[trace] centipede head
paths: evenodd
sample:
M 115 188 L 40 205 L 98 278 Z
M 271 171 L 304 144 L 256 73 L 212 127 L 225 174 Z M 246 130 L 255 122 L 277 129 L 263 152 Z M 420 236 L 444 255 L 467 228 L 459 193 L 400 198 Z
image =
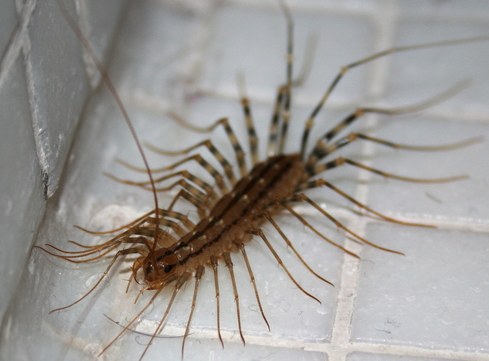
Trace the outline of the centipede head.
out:
M 142 269 L 143 269 L 145 282 L 148 284 L 152 284 L 160 282 L 164 282 L 174 274 L 178 264 L 178 260 L 174 252 L 167 248 L 161 248 L 152 252 L 147 255 L 143 262 Z

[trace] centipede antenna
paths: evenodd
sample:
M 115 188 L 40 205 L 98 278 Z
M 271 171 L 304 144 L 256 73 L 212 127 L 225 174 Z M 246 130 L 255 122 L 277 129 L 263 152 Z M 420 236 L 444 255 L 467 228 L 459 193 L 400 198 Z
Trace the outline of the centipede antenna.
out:
M 63 0 L 56 0 L 64 17 L 78 38 L 82 43 L 93 62 L 96 66 L 104 81 L 107 87 L 113 96 L 120 110 L 134 140 L 142 159 L 153 190 L 153 200 L 155 208 L 155 214 L 157 219 L 159 219 L 159 205 L 155 185 L 149 164 L 146 157 L 143 149 L 128 113 L 118 93 L 105 68 L 96 55 L 90 44 L 85 37 L 80 29 L 67 10 Z M 158 234 L 159 228 L 157 223 L 155 230 L 155 238 L 158 239 Z M 152 251 L 154 253 L 156 245 L 155 241 Z M 152 260 L 156 263 L 155 259 Z

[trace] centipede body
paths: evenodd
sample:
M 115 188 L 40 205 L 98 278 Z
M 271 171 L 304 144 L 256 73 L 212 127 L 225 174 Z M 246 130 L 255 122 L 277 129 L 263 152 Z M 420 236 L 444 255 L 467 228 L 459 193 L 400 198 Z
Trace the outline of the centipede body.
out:
M 119 124 L 120 120 L 111 107 L 106 108 L 100 105 L 94 105 L 91 111 L 94 117 L 107 119 L 106 123 L 87 123 L 81 130 L 78 142 L 75 149 L 84 148 L 81 143 L 97 134 L 104 128 L 111 135 L 97 139 L 95 143 L 104 143 L 108 151 L 100 163 L 92 161 L 100 151 L 96 148 L 83 155 L 75 150 L 72 170 L 77 173 L 80 166 L 84 164 L 90 168 L 90 180 L 76 180 L 73 174 L 62 192 L 69 192 L 68 188 L 75 183 L 81 188 L 98 188 L 103 187 L 97 197 L 87 198 L 84 203 L 82 200 L 85 196 L 72 193 L 63 200 L 59 200 L 57 205 L 52 205 L 54 214 L 60 214 L 63 207 L 73 207 L 67 212 L 78 215 L 85 213 L 86 219 L 92 219 L 95 223 L 100 219 L 106 219 L 109 223 L 115 221 L 110 217 L 119 214 L 119 208 L 127 209 L 127 204 L 133 204 L 137 208 L 150 207 L 151 202 L 150 195 L 136 190 L 121 186 L 116 195 L 106 193 L 105 191 L 117 187 L 102 176 L 103 171 L 113 173 L 124 178 L 124 170 L 113 163 L 114 158 L 130 159 L 135 154 L 130 148 L 131 141 L 124 128 Z M 325 288 L 320 282 L 312 281 L 312 288 L 324 304 L 320 306 L 311 301 L 313 311 L 308 315 L 297 316 L 301 313 L 307 314 L 309 312 L 300 306 L 311 300 L 299 299 L 303 296 L 294 287 L 286 288 L 285 292 L 280 292 L 287 280 L 271 258 L 261 253 L 265 250 L 252 242 L 250 249 L 257 248 L 254 265 L 254 271 L 257 277 L 261 277 L 258 283 L 265 282 L 265 290 L 268 286 L 272 291 L 263 292 L 262 299 L 267 308 L 267 315 L 271 321 L 272 333 L 280 335 L 286 339 L 298 339 L 307 342 L 313 339 L 326 342 L 337 336 L 331 336 L 334 311 L 338 295 L 338 290 Z M 368 195 L 368 204 L 374 208 L 381 210 L 386 209 L 395 213 L 411 217 L 413 212 L 429 212 L 435 208 L 440 212 L 440 219 L 444 216 L 452 219 L 459 220 L 470 212 L 471 203 L 467 202 L 465 207 L 459 198 L 447 199 L 447 194 L 455 194 L 457 189 L 466 189 L 463 184 L 459 184 L 427 187 L 402 183 L 397 184 L 393 180 L 386 182 L 381 179 L 373 179 Z M 454 152 L 418 156 L 411 154 L 381 152 L 379 159 L 374 159 L 375 164 L 379 164 L 378 168 L 386 169 L 395 173 L 407 174 L 413 176 L 420 176 L 432 171 L 437 165 L 448 157 L 457 166 L 452 169 L 457 175 L 467 156 L 477 162 L 481 153 L 480 148 Z M 299 238 L 301 243 L 304 247 L 301 253 L 306 256 L 311 247 L 314 253 L 324 249 L 326 254 L 318 259 L 313 259 L 309 262 L 321 264 L 316 270 L 335 283 L 339 287 L 341 279 L 341 264 L 343 260 L 343 255 L 318 241 L 314 236 L 310 235 L 305 236 L 301 225 L 293 221 L 292 217 L 285 216 L 281 218 L 281 226 L 290 238 Z M 468 138 L 475 132 L 485 132 L 484 124 L 470 124 L 450 123 L 450 129 L 446 129 L 446 123 L 435 116 L 433 124 L 425 125 L 423 120 L 415 118 L 409 120 L 410 124 L 409 131 L 423 130 L 414 134 L 412 139 L 414 144 L 431 144 L 436 134 L 436 141 L 440 143 L 455 141 L 466 137 L 461 133 L 466 132 Z M 114 304 L 114 298 L 111 287 L 94 301 L 95 307 L 112 318 L 124 323 L 125 317 L 130 318 L 133 312 L 130 308 L 133 297 L 127 297 L 125 301 L 123 291 L 125 283 L 118 280 L 119 274 L 110 280 L 113 287 L 120 281 L 122 285 L 118 294 L 123 296 L 115 303 L 121 306 L 128 313 L 121 312 Z M 409 244 L 409 240 L 428 234 L 444 234 L 448 231 L 432 230 L 405 229 L 398 231 L 400 226 L 394 225 L 379 225 L 375 224 L 368 227 L 367 231 L 376 236 L 368 238 L 380 243 L 379 238 L 386 233 L 390 247 L 393 237 L 401 232 L 404 242 L 400 241 L 394 248 L 409 253 L 405 244 Z M 143 117 L 135 106 L 133 120 L 137 125 L 139 134 L 149 128 L 154 133 L 142 138 L 154 144 L 169 133 L 187 137 L 187 132 L 177 126 L 170 124 L 165 124 L 164 132 L 156 130 L 162 123 L 157 114 L 159 110 L 152 110 L 156 114 Z M 199 294 L 199 305 L 194 321 L 197 329 L 208 327 L 210 331 L 204 332 L 202 337 L 213 337 L 214 315 L 201 310 L 213 310 L 213 288 L 209 287 L 209 292 Z M 249 304 L 249 307 L 243 306 L 243 321 L 249 343 L 266 343 L 263 341 L 259 341 L 257 335 L 266 330 L 266 326 L 262 324 L 254 306 Z M 194 110 L 190 113 L 190 117 L 200 122 L 202 114 L 206 114 L 205 109 L 214 108 L 216 103 L 221 102 L 219 96 L 227 86 L 235 90 L 234 73 L 231 73 L 229 85 L 213 84 L 211 80 L 206 83 L 213 85 L 208 88 L 217 89 L 218 95 L 206 103 L 199 98 L 193 104 Z M 92 265 L 85 265 L 76 271 L 63 271 L 63 278 L 72 277 L 79 280 L 71 282 L 67 281 L 66 292 L 71 295 L 83 293 L 78 285 L 87 279 L 87 274 L 97 274 Z M 89 323 L 93 321 L 100 328 L 91 342 L 107 343 L 114 331 L 117 327 L 98 314 L 96 316 L 93 311 L 85 322 Z M 389 334 L 383 331 L 388 331 L 395 335 L 400 320 L 378 318 L 368 322 L 375 325 L 366 334 L 376 341 L 376 333 Z M 384 138 L 393 139 L 399 132 L 395 127 L 400 127 L 404 133 L 408 131 L 403 126 L 407 120 L 406 118 L 383 120 L 377 134 L 385 134 Z M 137 358 L 140 352 L 134 346 L 134 341 L 144 343 L 144 338 L 132 334 L 122 345 L 115 349 L 115 354 L 119 353 L 128 359 Z M 182 300 L 174 308 L 172 313 L 176 313 L 174 320 L 176 329 L 186 318 L 189 305 L 190 286 L 186 296 L 181 296 Z M 235 100 L 223 101 L 222 108 L 216 109 L 215 114 L 208 115 L 208 124 L 225 113 L 230 112 L 228 108 L 235 107 L 232 117 L 236 119 L 241 119 L 240 108 Z M 387 258 L 387 262 L 395 265 L 400 264 L 406 265 L 403 259 L 383 253 L 378 254 L 375 250 L 369 250 L 367 261 L 375 258 L 376 265 L 367 269 L 369 273 L 374 272 L 378 263 Z M 257 119 L 268 119 L 271 111 L 269 105 L 264 105 L 264 95 L 258 92 L 253 105 L 254 114 Z M 341 208 L 341 202 L 337 199 L 328 199 L 324 192 L 315 191 L 314 195 L 329 208 L 336 208 L 337 212 L 348 221 L 352 219 Z M 226 354 L 256 352 L 261 352 L 261 346 L 248 345 L 243 350 L 240 345 L 228 342 L 224 351 L 216 350 L 215 352 Z M 405 199 L 393 204 L 387 202 L 391 198 L 384 195 L 390 190 L 394 193 L 406 192 L 409 198 L 413 194 L 418 196 L 413 203 L 405 206 Z M 212 343 L 218 350 L 219 344 L 214 340 L 196 341 L 192 339 L 186 352 L 189 358 L 193 352 L 198 353 L 203 344 Z M 222 312 L 224 330 L 236 330 L 234 312 Z M 246 306 L 246 298 L 248 293 L 250 302 L 253 302 L 252 290 L 247 279 L 241 286 L 240 296 Z M 71 331 L 77 315 L 70 312 L 65 312 L 61 323 Z M 331 174 L 333 180 L 341 181 L 346 178 L 356 177 L 358 172 L 345 169 L 346 173 Z M 364 324 L 359 319 L 361 315 L 357 317 L 353 334 L 357 340 L 362 339 L 362 328 Z M 252 73 L 246 68 L 246 80 L 249 93 L 254 94 L 254 78 Z M 362 191 L 356 188 L 357 181 L 347 182 L 342 183 L 345 190 L 362 195 Z M 91 237 L 76 235 L 70 231 L 70 235 L 62 239 L 71 238 L 83 243 L 83 237 L 87 245 L 94 241 Z M 304 287 L 310 287 L 309 280 L 313 277 L 304 271 L 303 276 L 299 276 L 301 283 Z M 177 355 L 181 340 L 177 339 L 173 340 L 156 340 L 166 345 L 174 343 Z M 44 232 L 44 237 L 52 241 L 54 230 L 60 226 L 50 226 Z M 155 305 L 154 310 L 148 317 L 148 323 L 158 319 L 157 313 L 163 311 Z M 156 345 L 152 346 L 149 357 L 158 357 L 162 349 Z M 283 54 L 281 46 L 277 46 L 278 55 L 276 60 L 270 60 L 270 62 L 278 62 L 283 65 Z M 336 234 L 334 227 L 326 227 L 322 230 L 332 237 L 343 237 Z M 314 326 L 314 330 L 319 330 L 321 336 L 311 335 L 311 325 L 316 319 L 320 319 L 318 326 Z M 168 161 L 165 157 L 151 156 L 153 165 Z M 276 85 L 282 80 L 281 74 L 270 85 L 270 94 L 273 94 Z M 190 134 L 182 144 L 193 144 L 198 136 Z M 62 300 L 51 301 L 49 306 L 44 306 L 47 311 L 63 302 Z M 89 336 L 90 331 L 82 331 L 76 336 L 76 340 Z M 303 119 L 300 108 L 294 112 L 293 119 Z M 278 39 L 283 39 L 283 26 L 277 26 Z M 301 28 L 300 17 L 295 14 L 297 32 Z M 313 212 L 306 207 L 302 207 L 301 212 L 310 216 Z M 462 221 L 457 221 L 463 235 L 467 233 Z M 460 237 L 446 235 L 455 245 Z M 239 64 L 230 64 L 230 72 L 240 68 Z M 233 291 L 224 289 L 220 293 L 231 296 Z M 365 297 L 365 288 L 360 288 L 360 293 L 358 297 Z M 347 151 L 354 155 L 358 155 L 360 151 L 356 149 Z M 330 332 L 324 330 L 324 324 L 331 324 Z M 376 277 L 381 277 L 381 283 L 387 282 L 384 276 L 376 274 Z M 345 64 L 344 54 L 340 57 L 339 64 Z M 111 225 L 95 225 L 104 229 L 111 228 Z M 368 49 L 360 52 L 359 57 L 369 53 Z M 334 114 L 328 114 L 328 119 L 338 119 Z M 342 101 L 340 88 L 340 97 L 337 101 L 341 109 Z M 473 169 L 466 171 L 460 171 L 460 173 L 470 173 L 473 177 Z M 133 101 L 140 96 L 137 94 L 128 98 Z M 280 14 L 276 14 L 277 23 L 282 21 Z M 229 308 L 233 307 L 232 297 L 229 297 Z M 306 352 L 308 356 L 315 357 L 319 354 Z M 67 227 L 73 223 L 80 225 L 80 221 L 68 222 Z M 439 253 L 434 245 L 433 257 Z M 418 213 L 413 216 L 422 218 L 424 213 Z M 90 221 L 89 221 L 81 225 L 90 228 Z M 267 273 L 273 276 L 273 279 L 266 280 Z M 308 344 L 308 350 L 319 350 Z M 292 135 L 290 144 L 297 144 Z M 483 245 L 483 239 L 476 237 L 479 243 Z M 128 172 L 126 178 L 132 178 L 133 174 Z M 307 104 L 308 94 L 302 97 Z M 327 73 L 324 77 L 325 81 L 330 81 Z M 286 262 L 293 262 L 293 257 L 289 257 Z M 478 211 L 484 213 L 484 209 L 479 206 Z M 325 314 L 325 318 L 319 318 L 318 314 Z M 98 178 L 100 183 L 90 183 Z M 441 208 L 437 200 L 433 202 L 433 198 L 442 202 Z M 462 247 L 459 252 L 463 252 L 468 248 Z M 210 278 L 207 286 L 213 286 Z M 331 66 L 333 73 L 338 67 Z M 82 341 L 80 348 L 87 347 Z M 331 121 L 322 128 L 326 130 Z M 412 164 L 406 165 L 405 161 L 412 161 Z M 436 240 L 436 236 L 430 236 L 432 241 Z M 479 212 L 476 217 L 484 218 Z M 380 302 L 378 307 L 383 307 L 384 303 Z M 234 339 L 238 340 L 240 336 L 234 335 Z M 469 253 L 471 257 L 476 257 L 474 253 Z M 484 345 L 485 340 L 481 340 L 480 345 Z M 295 304 L 291 298 L 298 299 Z M 455 232 L 448 232 L 457 235 L 461 233 Z M 296 43 L 300 45 L 300 40 L 296 39 Z M 445 105 L 441 105 L 441 114 Z M 391 168 L 398 164 L 400 168 Z M 443 240 L 437 239 L 443 246 Z M 104 95 L 108 100 L 111 95 Z M 389 267 L 386 272 L 393 272 Z M 282 348 L 277 348 L 279 355 Z M 298 58 L 300 58 L 300 50 L 298 49 Z M 262 135 L 266 132 L 261 128 Z M 251 15 L 257 15 L 252 10 Z M 92 216 L 94 210 L 97 216 Z M 322 73 L 318 78 L 323 79 Z M 399 158 L 404 161 L 396 162 Z M 434 176 L 441 175 L 433 172 Z M 358 58 L 354 55 L 350 59 Z M 406 168 L 410 172 L 403 172 Z M 477 185 L 478 178 L 474 178 Z M 87 206 L 88 210 L 81 210 Z M 235 256 L 236 263 L 240 263 Z M 236 122 L 238 127 L 241 121 Z M 177 321 L 180 315 L 182 320 Z M 405 142 L 402 138 L 397 140 Z M 308 88 L 303 92 L 308 93 Z M 450 110 L 450 105 L 445 106 Z M 454 201 L 457 206 L 452 206 Z M 301 97 L 299 88 L 299 100 Z M 225 146 L 224 140 L 221 146 Z M 339 297 L 347 295 L 343 293 Z M 271 307 L 275 304 L 279 307 Z M 302 357 L 300 351 L 298 357 Z M 83 306 L 78 309 L 84 310 Z M 203 321 L 198 320 L 201 316 Z M 102 265 L 100 270 L 104 270 Z M 443 224 L 443 218 L 440 223 Z M 119 144 L 123 144 L 122 148 Z M 285 254 L 287 258 L 287 250 Z

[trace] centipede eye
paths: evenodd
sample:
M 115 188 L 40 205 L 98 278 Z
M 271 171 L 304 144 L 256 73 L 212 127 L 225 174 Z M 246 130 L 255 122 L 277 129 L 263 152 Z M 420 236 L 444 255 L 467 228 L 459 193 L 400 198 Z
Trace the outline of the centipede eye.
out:
M 165 264 L 164 271 L 166 273 L 168 273 L 173 269 L 174 265 L 170 264 L 166 265 Z

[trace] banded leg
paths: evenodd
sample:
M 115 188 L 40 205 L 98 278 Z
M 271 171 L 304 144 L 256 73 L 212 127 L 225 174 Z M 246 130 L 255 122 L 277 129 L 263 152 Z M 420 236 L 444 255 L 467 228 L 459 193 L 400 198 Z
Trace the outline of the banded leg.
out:
M 174 221 L 168 220 L 169 219 L 164 219 L 150 218 L 149 220 L 148 218 L 148 223 L 158 224 L 160 226 L 167 226 L 171 228 L 179 238 L 185 236 L 188 232 L 189 231 L 180 226 L 180 224 Z
M 402 255 L 406 255 L 404 253 L 393 250 L 379 246 L 370 242 L 352 231 L 346 227 L 329 213 L 322 208 L 304 194 L 298 194 L 295 199 L 298 201 L 305 201 L 313 206 L 318 211 L 325 216 L 339 228 L 343 230 L 362 242 L 380 250 Z
M 487 37 L 477 37 L 473 38 L 453 41 L 446 41 L 430 43 L 399 47 L 394 47 L 371 55 L 342 67 L 331 83 L 305 123 L 305 127 L 303 133 L 301 147 L 301 155 L 303 160 L 306 154 L 307 144 L 310 132 L 314 125 L 314 119 L 327 101 L 330 95 L 344 75 L 351 69 L 385 56 L 391 54 L 420 49 L 424 49 L 461 44 L 465 44 L 478 41 L 487 40 Z
M 142 354 L 139 360 L 142 360 L 145 354 L 151 345 L 153 341 L 156 336 L 162 329 L 163 324 L 166 319 L 168 315 L 175 298 L 177 294 L 181 288 L 188 280 L 191 276 L 190 272 L 186 272 L 181 276 L 179 277 L 176 283 L 170 300 L 168 304 L 164 314 L 157 327 L 155 331 L 152 335 L 148 344 Z M 137 319 L 138 319 L 154 300 L 156 297 L 164 288 L 168 283 L 164 283 L 157 288 L 156 287 L 157 291 L 148 304 L 143 309 L 126 327 L 126 329 Z M 123 330 L 101 353 L 101 354 L 115 342 L 122 334 L 126 330 Z
M 296 212 L 289 206 L 288 206 L 286 202 L 282 201 L 278 201 L 277 204 L 279 204 L 282 206 L 301 222 L 302 224 L 310 229 L 317 235 L 321 238 L 328 242 L 330 244 L 340 249 L 346 253 L 356 258 L 360 259 L 360 257 L 354 253 L 341 246 L 325 236 L 315 228 L 301 216 Z
M 66 251 L 49 244 L 46 244 L 46 246 L 60 253 L 57 254 L 48 250 L 38 246 L 33 246 L 52 256 L 63 259 L 72 263 L 78 264 L 79 263 L 84 263 L 94 261 L 103 257 L 118 247 L 122 244 L 128 243 L 135 244 L 143 244 L 148 247 L 150 247 L 148 240 L 144 237 L 123 237 L 125 238 L 118 239 L 110 243 L 103 245 L 99 247 L 89 248 L 85 250 L 81 251 Z M 80 260 L 74 260 L 78 258 L 88 257 L 94 254 L 97 254 L 97 256 L 88 259 Z
M 279 233 L 282 238 L 286 243 L 287 245 L 294 253 L 305 267 L 315 276 L 322 281 L 331 285 L 334 286 L 334 284 L 317 274 L 305 261 L 295 248 L 288 238 L 283 232 L 276 222 L 273 219 L 268 212 L 264 212 L 263 215 L 272 225 Z
M 267 326 L 269 331 L 270 331 L 270 326 L 263 310 L 258 291 L 256 284 L 254 275 L 246 253 L 245 248 L 243 243 L 239 241 L 234 241 L 235 245 L 237 246 L 241 253 L 245 262 L 254 290 L 256 299 L 263 319 L 265 322 Z
M 214 278 L 215 284 L 215 289 L 216 307 L 217 327 L 217 331 L 220 342 L 222 346 L 222 348 L 224 348 L 224 344 L 222 338 L 220 328 L 220 294 L 219 290 L 218 273 L 217 269 L 218 267 L 218 261 L 217 257 L 212 255 L 210 258 L 211 265 L 213 269 Z
M 193 161 L 197 162 L 200 165 L 213 177 L 216 183 L 222 194 L 228 193 L 229 190 L 223 179 L 223 176 L 212 166 L 199 154 L 194 154 L 169 166 L 161 168 L 151 169 L 151 173 L 158 173 L 167 171 L 172 170 L 177 167 L 188 162 Z M 144 168 L 135 167 L 124 161 L 117 158 L 117 162 L 130 169 L 140 172 L 147 172 Z
M 289 278 L 303 293 L 316 301 L 321 304 L 321 301 L 315 297 L 311 294 L 304 290 L 291 274 L 273 247 L 270 243 L 261 229 L 255 228 L 257 229 L 250 230 L 251 233 L 260 237 L 265 243 L 279 264 L 286 273 Z
M 292 98 L 292 87 L 300 86 L 307 78 L 311 69 L 314 56 L 314 52 L 317 44 L 317 37 L 309 37 L 306 49 L 306 54 L 304 62 L 298 78 L 292 80 L 293 74 L 293 31 L 294 25 L 292 17 L 288 8 L 283 2 L 280 2 L 281 9 L 285 17 L 287 26 L 287 44 L 286 83 L 279 88 L 272 124 L 276 124 L 271 127 L 276 132 L 278 132 L 278 123 L 282 118 L 282 125 L 278 141 L 278 145 L 277 154 L 283 154 L 289 126 L 290 116 L 290 110 Z M 275 154 L 275 145 L 269 146 L 269 156 Z M 270 137 L 269 145 L 275 143 L 275 137 Z M 280 99 L 280 95 L 283 91 L 283 95 Z
M 211 140 L 207 139 L 181 151 L 169 151 L 163 150 L 154 146 L 150 144 L 145 144 L 149 149 L 156 153 L 173 156 L 176 155 L 185 155 L 198 148 L 203 146 L 207 148 L 211 154 L 215 157 L 223 168 L 226 175 L 231 185 L 233 185 L 237 182 L 234 174 L 232 165 L 229 162 L 215 146 Z
M 293 30 L 294 24 L 289 9 L 280 1 L 281 9 L 285 16 L 287 24 L 287 48 L 286 77 L 286 84 L 284 87 L 284 101 L 283 108 L 281 112 L 282 124 L 278 147 L 278 154 L 282 154 L 284 147 L 289 124 L 290 118 L 290 107 L 292 99 L 292 94 L 291 90 L 292 86 L 293 62 Z
M 388 109 L 389 108 L 384 108 L 366 107 L 358 108 L 334 127 L 319 138 L 315 146 L 311 152 L 307 157 L 307 167 L 312 167 L 321 159 L 325 157 L 329 153 L 324 150 L 328 148 L 328 142 L 334 138 L 340 132 L 362 116 L 369 113 L 389 115 L 397 115 L 411 113 L 423 110 L 428 108 L 443 101 L 459 92 L 463 86 L 463 84 L 457 84 L 457 85 L 444 92 L 424 101 L 412 105 Z
M 280 119 L 281 110 L 285 92 L 286 92 L 286 86 L 282 86 L 278 89 L 277 93 L 274 107 L 271 121 L 269 131 L 269 136 L 267 150 L 267 156 L 270 157 L 276 155 L 277 142 L 278 138 L 278 131 Z
M 215 123 L 208 127 L 204 128 L 197 127 L 188 123 L 181 117 L 174 113 L 168 113 L 169 117 L 184 127 L 195 132 L 202 133 L 208 133 L 213 131 L 218 125 L 222 125 L 235 152 L 235 154 L 242 178 L 247 173 L 247 169 L 245 159 L 245 154 L 231 126 L 230 126 L 228 118 L 222 118 L 216 121 Z
M 66 306 L 55 309 L 49 312 L 50 314 L 54 312 L 66 309 L 71 307 L 77 304 L 84 299 L 96 289 L 107 275 L 111 268 L 119 257 L 125 255 L 130 254 L 139 253 L 139 249 L 137 248 L 129 248 L 127 249 L 118 251 L 114 256 L 112 260 L 102 275 L 92 288 L 80 298 L 74 302 Z
M 233 265 L 230 254 L 229 252 L 224 252 L 223 255 L 226 266 L 229 270 L 232 283 L 235 301 L 236 306 L 237 318 L 238 326 L 241 339 L 243 343 L 244 346 L 245 344 L 245 340 L 242 331 L 240 312 L 239 297 L 237 289 L 235 277 L 233 269 Z
M 196 207 L 198 213 L 201 218 L 206 216 L 207 212 L 207 208 L 205 206 L 205 202 L 197 198 L 188 192 L 184 189 L 181 189 L 177 195 L 176 195 L 167 209 L 172 210 L 176 203 L 180 198 L 182 198 L 188 201 Z
M 182 361 L 184 357 L 184 350 L 185 342 L 188 336 L 190 328 L 190 326 L 193 314 L 195 309 L 196 301 L 198 290 L 202 276 L 204 273 L 205 267 L 201 265 L 200 264 L 197 268 L 195 275 L 195 283 L 194 290 L 190 312 L 182 343 L 181 356 Z
M 389 217 L 378 212 L 358 201 L 344 192 L 339 189 L 329 182 L 323 179 L 318 179 L 301 184 L 295 188 L 294 192 L 298 192 L 323 186 L 325 186 L 329 188 L 344 198 L 358 206 L 358 207 L 367 211 L 375 215 L 380 218 L 393 223 L 405 225 L 422 227 L 431 228 L 436 228 L 436 226 L 417 223 L 405 222 Z M 285 203 L 290 200 L 289 198 L 281 200 L 281 203 Z
M 429 152 L 453 150 L 471 145 L 482 141 L 483 137 L 475 137 L 456 143 L 437 146 L 417 146 L 401 144 L 369 136 L 369 135 L 358 133 L 351 133 L 347 136 L 342 138 L 331 144 L 324 144 L 315 148 L 311 156 L 315 162 L 313 162 L 306 164 L 306 172 L 311 176 L 317 174 L 315 169 L 316 165 L 314 163 L 336 151 L 341 148 L 358 140 L 366 140 L 378 144 L 390 147 L 390 148 L 414 151 L 425 151 Z
M 95 235 L 104 235 L 113 233 L 118 232 L 124 229 L 131 228 L 121 234 L 116 236 L 118 238 L 130 233 L 135 229 L 137 229 L 146 222 L 146 219 L 151 215 L 156 213 L 154 209 L 132 222 L 115 229 L 107 231 L 91 231 L 86 229 L 79 226 L 73 226 L 87 233 Z M 180 220 L 184 223 L 189 222 L 189 220 L 187 216 L 181 213 L 169 210 L 159 209 L 158 214 L 159 216 L 163 215 L 167 215 L 171 217 L 169 212 L 174 212 L 170 214 L 174 214 L 173 218 Z M 85 246 L 72 241 L 68 241 L 77 245 L 84 248 L 92 248 L 92 246 Z M 106 243 L 111 241 L 111 240 Z
M 159 188 L 158 191 L 164 192 L 169 191 L 178 186 L 182 187 L 183 190 L 189 195 L 190 199 L 187 200 L 197 207 L 203 207 L 208 206 L 208 195 L 201 191 L 196 187 L 191 184 L 184 179 L 180 179 L 167 187 L 163 188 Z M 171 211 L 172 206 L 168 207 Z M 199 206 L 196 205 L 199 204 Z
M 248 139 L 252 165 L 254 166 L 259 163 L 259 153 L 258 148 L 259 142 L 251 111 L 250 102 L 246 92 L 246 89 L 244 77 L 240 72 L 237 76 L 237 81 L 240 94 L 240 98 L 247 128 Z
M 179 176 L 193 183 L 205 191 L 207 195 L 214 200 L 218 198 L 216 194 L 213 187 L 209 184 L 186 170 L 182 170 L 159 178 L 154 179 L 154 183 L 159 183 L 171 178 Z M 108 177 L 120 183 L 129 185 L 138 186 L 146 190 L 150 191 L 154 190 L 150 186 L 150 181 L 137 182 L 126 180 L 122 180 L 108 173 L 103 173 Z M 156 192 L 163 192 L 168 188 L 159 188 L 155 187 Z
M 432 179 L 423 179 L 400 176 L 384 172 L 377 169 L 373 168 L 343 157 L 339 157 L 329 162 L 319 165 L 314 168 L 314 173 L 310 175 L 313 176 L 319 174 L 327 170 L 329 170 L 345 164 L 349 164 L 359 168 L 364 169 L 373 173 L 380 175 L 384 177 L 389 178 L 410 182 L 417 183 L 442 183 L 451 182 L 468 178 L 468 175 L 453 176 L 451 177 Z

